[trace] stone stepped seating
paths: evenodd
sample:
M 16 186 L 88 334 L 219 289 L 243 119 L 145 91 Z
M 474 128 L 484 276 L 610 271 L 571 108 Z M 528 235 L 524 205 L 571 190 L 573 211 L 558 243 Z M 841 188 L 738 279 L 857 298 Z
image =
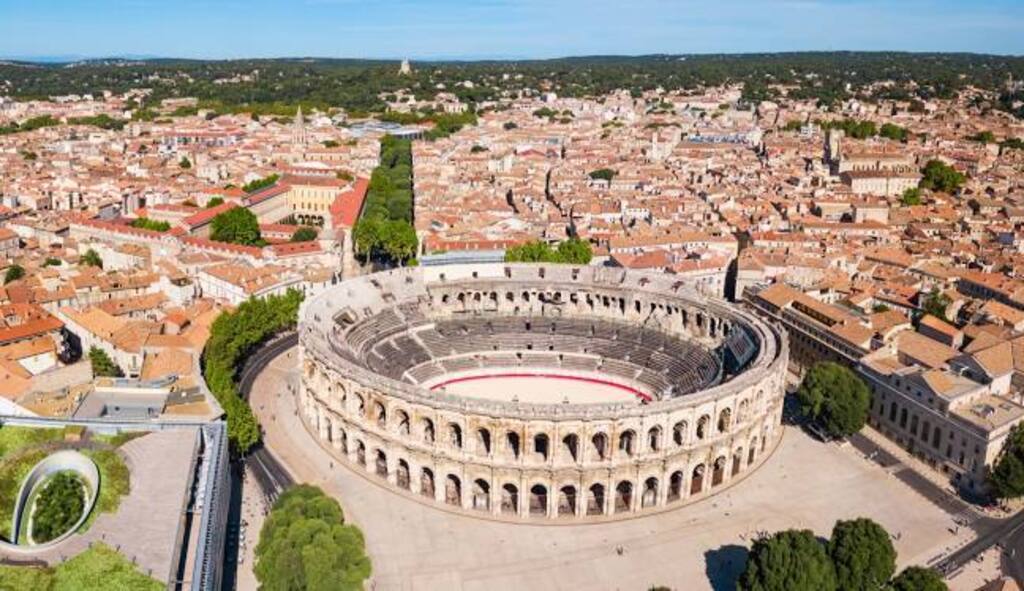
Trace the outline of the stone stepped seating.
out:
M 422 383 L 445 374 L 445 369 L 434 364 L 423 364 L 408 370 L 408 374 L 414 381 L 414 383 Z
M 521 362 L 523 366 L 540 367 L 549 367 L 558 366 L 557 354 L 551 353 L 544 354 L 542 353 L 523 353 Z
M 434 357 L 448 356 L 454 353 L 454 349 L 449 343 L 449 339 L 433 328 L 428 328 L 416 332 L 417 336 L 426 347 L 430 354 Z
M 407 325 L 412 326 L 416 326 L 428 323 L 429 319 L 419 303 L 407 303 L 397 307 L 402 316 L 404 316 Z
M 585 318 L 504 317 L 467 314 L 433 320 L 424 304 L 408 302 L 398 306 L 397 310 L 387 310 L 356 323 L 343 335 L 352 348 L 347 357 L 354 357 L 368 367 L 383 375 L 419 382 L 447 371 L 461 371 L 481 367 L 559 367 L 587 371 L 600 370 L 632 380 L 636 379 L 658 395 L 670 390 L 680 394 L 701 389 L 720 377 L 719 359 L 700 345 L 671 337 L 656 327 L 648 328 L 605 319 Z M 466 355 L 456 359 L 446 359 L 454 355 Z
M 461 357 L 457 358 L 441 360 L 441 364 L 448 372 L 463 371 L 480 367 L 480 361 L 471 357 Z
M 372 341 L 378 342 L 383 339 L 406 328 L 404 321 L 392 310 L 388 309 L 356 324 L 346 333 L 346 341 L 352 349 L 358 353 L 362 353 L 367 345 Z
M 636 380 L 648 387 L 653 394 L 660 394 L 670 387 L 669 381 L 662 375 L 644 369 L 636 378 Z
M 599 363 L 599 359 L 594 357 L 588 357 L 572 355 L 564 355 L 562 362 L 562 368 L 586 371 L 593 371 L 597 369 Z

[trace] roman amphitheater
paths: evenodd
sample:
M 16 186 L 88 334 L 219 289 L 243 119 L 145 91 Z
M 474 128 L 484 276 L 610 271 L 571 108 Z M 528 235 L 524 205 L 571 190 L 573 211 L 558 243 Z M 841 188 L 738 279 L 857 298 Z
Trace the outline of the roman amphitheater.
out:
M 499 264 L 398 269 L 345 281 L 306 302 L 300 322 L 301 406 L 305 426 L 340 463 L 397 492 L 454 511 L 500 520 L 604 521 L 657 512 L 699 500 L 738 481 L 764 463 L 779 440 L 787 351 L 784 335 L 775 327 L 723 301 L 698 294 L 690 285 L 669 275 L 632 272 L 614 268 Z

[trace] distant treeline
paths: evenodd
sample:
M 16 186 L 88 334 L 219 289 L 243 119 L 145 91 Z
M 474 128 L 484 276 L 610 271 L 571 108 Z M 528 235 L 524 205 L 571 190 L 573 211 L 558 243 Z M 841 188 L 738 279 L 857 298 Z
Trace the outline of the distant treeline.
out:
M 986 55 L 882 52 L 807 52 L 733 55 L 660 55 L 633 57 L 588 57 L 527 61 L 445 62 L 414 62 L 412 74 L 400 75 L 397 61 L 303 59 L 207 61 L 161 60 L 115 64 L 91 63 L 76 65 L 0 64 L 0 78 L 9 81 L 10 94 L 20 99 L 111 91 L 119 93 L 138 88 L 153 89 L 146 106 L 169 97 L 196 97 L 219 112 L 251 110 L 270 115 L 289 115 L 298 104 L 319 108 L 339 107 L 359 113 L 382 112 L 386 106 L 381 98 L 406 88 L 420 99 L 430 99 L 440 92 L 452 93 L 470 106 L 525 90 L 549 89 L 563 96 L 600 96 L 621 88 L 637 94 L 657 88 L 675 90 L 744 82 L 744 98 L 750 101 L 777 98 L 770 86 L 781 83 L 795 88 L 788 95 L 831 105 L 847 98 L 915 100 L 950 97 L 967 85 L 1002 92 L 1009 77 L 1024 79 L 1024 58 Z M 1004 92 L 994 107 L 1012 110 L 1021 93 Z M 890 80 L 896 83 L 867 91 L 872 83 Z

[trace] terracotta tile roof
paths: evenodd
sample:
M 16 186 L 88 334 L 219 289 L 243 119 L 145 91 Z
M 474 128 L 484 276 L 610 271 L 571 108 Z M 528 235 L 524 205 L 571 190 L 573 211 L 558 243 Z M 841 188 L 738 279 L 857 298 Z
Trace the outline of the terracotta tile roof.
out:
M 353 227 L 362 210 L 369 186 L 369 180 L 365 178 L 358 178 L 351 190 L 339 194 L 329 208 L 334 227 Z
M 204 209 L 183 219 L 182 223 L 193 230 L 200 226 L 208 224 L 218 215 L 239 207 L 237 203 L 228 201 L 214 207 Z

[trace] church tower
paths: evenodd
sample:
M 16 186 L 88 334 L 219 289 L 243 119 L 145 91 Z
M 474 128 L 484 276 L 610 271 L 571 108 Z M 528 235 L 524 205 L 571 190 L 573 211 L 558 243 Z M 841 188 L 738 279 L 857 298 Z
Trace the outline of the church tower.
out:
M 293 143 L 298 147 L 304 147 L 307 143 L 307 139 L 305 123 L 302 111 L 301 104 L 297 110 L 293 125 Z

